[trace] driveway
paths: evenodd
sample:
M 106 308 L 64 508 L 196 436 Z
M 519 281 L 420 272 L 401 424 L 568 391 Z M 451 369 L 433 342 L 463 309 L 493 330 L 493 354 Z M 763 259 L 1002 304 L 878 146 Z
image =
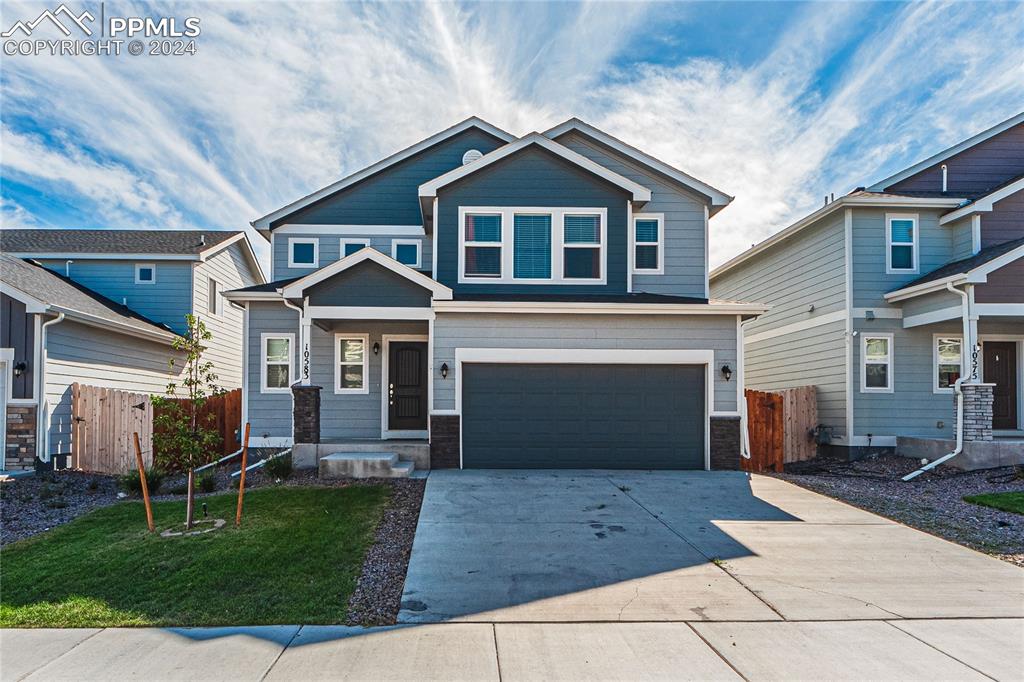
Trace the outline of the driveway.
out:
M 1024 616 L 1024 574 L 1019 568 L 776 479 L 729 472 L 477 471 L 438 470 L 429 477 L 406 581 L 400 623 L 455 621 L 503 622 L 872 620 Z

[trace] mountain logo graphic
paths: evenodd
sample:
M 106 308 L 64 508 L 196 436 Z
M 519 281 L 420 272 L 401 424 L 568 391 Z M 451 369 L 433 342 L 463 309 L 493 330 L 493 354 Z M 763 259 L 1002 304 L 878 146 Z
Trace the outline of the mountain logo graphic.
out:
M 65 19 L 82 31 L 87 36 L 92 36 L 92 30 L 86 25 L 85 21 L 93 22 L 95 18 L 90 12 L 86 11 L 77 16 L 63 3 L 53 11 L 48 9 L 42 12 L 35 20 L 28 22 L 18 21 L 9 29 L 0 34 L 4 38 L 10 38 L 18 31 L 22 32 L 25 37 L 30 37 L 35 29 L 45 21 L 49 21 L 66 36 L 70 36 L 72 32 L 58 17 L 62 15 Z

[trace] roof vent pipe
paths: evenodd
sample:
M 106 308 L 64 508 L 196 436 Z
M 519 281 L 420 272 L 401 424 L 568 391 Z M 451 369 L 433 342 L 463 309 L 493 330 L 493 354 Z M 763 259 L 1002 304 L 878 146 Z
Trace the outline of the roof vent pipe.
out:
M 942 174 L 942 192 L 945 193 L 947 192 L 948 182 L 947 184 L 948 176 L 948 168 L 946 164 L 942 164 L 941 168 Z
M 201 246 L 205 246 L 205 234 L 201 234 L 199 240 L 200 247 Z

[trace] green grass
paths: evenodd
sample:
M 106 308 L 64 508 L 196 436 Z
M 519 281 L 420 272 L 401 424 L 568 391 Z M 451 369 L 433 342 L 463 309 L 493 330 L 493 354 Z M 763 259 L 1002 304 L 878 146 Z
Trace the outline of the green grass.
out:
M 204 498 L 211 517 L 227 519 L 227 527 L 201 536 L 165 538 L 147 532 L 142 502 L 124 503 L 99 509 L 53 531 L 4 547 L 1 558 L 3 587 L 0 596 L 0 627 L 184 626 L 250 624 L 333 624 L 345 621 L 348 600 L 360 574 L 364 557 L 389 496 L 387 487 L 355 486 L 346 488 L 282 487 L 247 492 L 242 527 L 236 530 L 233 525 L 237 496 L 230 494 Z M 182 524 L 184 501 L 155 503 L 154 508 L 157 531 Z
M 994 508 L 1003 511 L 1011 512 L 1019 514 L 1024 514 L 1024 491 L 1015 491 L 1011 492 L 982 494 L 964 497 L 965 501 L 979 505 Z

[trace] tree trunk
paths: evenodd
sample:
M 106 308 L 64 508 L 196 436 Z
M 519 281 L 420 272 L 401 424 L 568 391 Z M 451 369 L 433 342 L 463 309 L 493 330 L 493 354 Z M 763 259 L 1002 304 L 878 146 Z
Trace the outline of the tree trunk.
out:
M 194 468 L 189 468 L 187 479 L 187 493 L 186 524 L 186 528 L 189 529 L 193 528 L 194 524 L 194 484 L 195 480 L 194 473 Z

